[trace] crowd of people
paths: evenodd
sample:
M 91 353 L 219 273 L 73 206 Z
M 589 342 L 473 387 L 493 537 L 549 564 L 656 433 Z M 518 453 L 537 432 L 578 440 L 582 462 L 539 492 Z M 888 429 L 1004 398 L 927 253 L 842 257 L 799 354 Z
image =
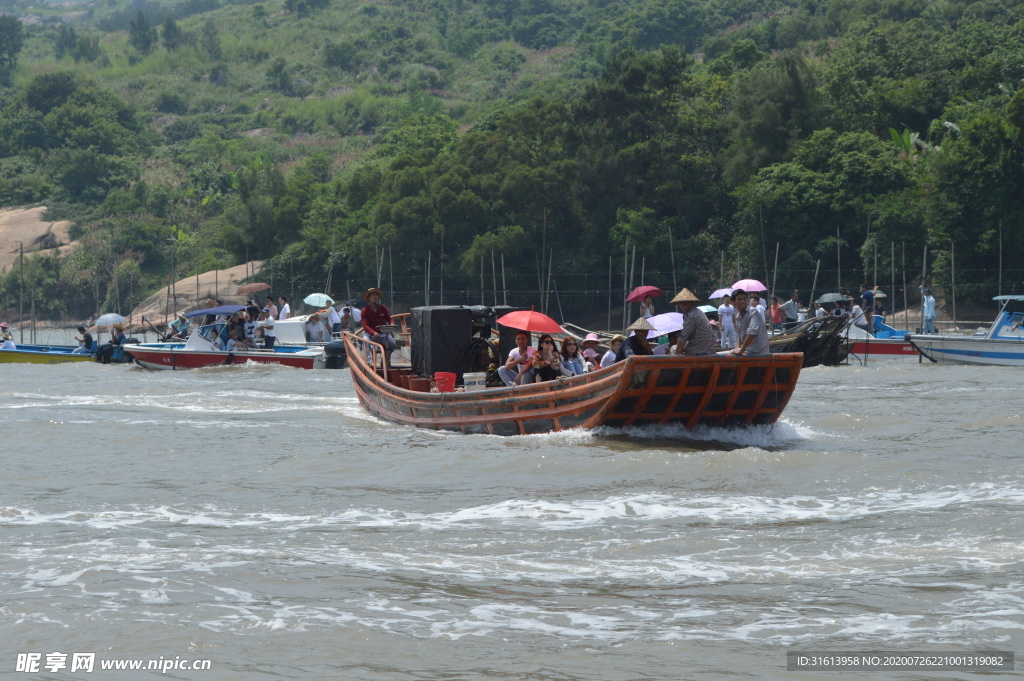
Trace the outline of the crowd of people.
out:
M 649 296 L 641 303 L 642 315 L 626 329 L 627 336 L 615 335 L 609 342 L 609 349 L 601 356 L 598 351 L 599 337 L 592 332 L 579 341 L 570 336 L 563 339 L 560 346 L 550 334 L 540 335 L 537 348 L 530 345 L 530 333 L 520 330 L 515 337 L 516 345 L 498 371 L 498 375 L 506 385 L 510 386 L 578 375 L 610 366 L 633 355 L 644 356 L 664 355 L 707 356 L 721 352 L 724 337 L 736 343 L 724 349 L 729 355 L 768 356 L 768 335 L 763 309 L 755 305 L 756 295 L 749 296 L 744 290 L 735 290 L 719 311 L 728 321 L 728 332 L 721 337 L 716 332 L 706 314 L 696 306 L 701 300 L 688 289 L 684 289 L 670 301 L 684 317 L 682 327 L 661 333 L 648 321 L 655 316 L 653 301 Z M 661 339 L 665 340 L 653 347 L 651 341 Z

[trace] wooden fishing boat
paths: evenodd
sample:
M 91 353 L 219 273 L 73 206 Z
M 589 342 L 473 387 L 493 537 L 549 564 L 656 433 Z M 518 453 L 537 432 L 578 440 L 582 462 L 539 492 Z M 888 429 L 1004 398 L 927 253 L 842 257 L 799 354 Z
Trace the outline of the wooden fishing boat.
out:
M 677 423 L 689 428 L 699 425 L 730 427 L 773 423 L 779 418 L 795 388 L 803 359 L 802 353 L 788 353 L 757 357 L 713 355 L 709 357 L 635 356 L 606 368 L 580 376 L 511 388 L 496 388 L 475 392 L 429 393 L 405 389 L 393 383 L 403 370 L 383 371 L 381 346 L 346 332 L 344 338 L 352 377 L 360 404 L 375 416 L 396 423 L 452 432 L 504 435 L 535 434 L 569 429 Z

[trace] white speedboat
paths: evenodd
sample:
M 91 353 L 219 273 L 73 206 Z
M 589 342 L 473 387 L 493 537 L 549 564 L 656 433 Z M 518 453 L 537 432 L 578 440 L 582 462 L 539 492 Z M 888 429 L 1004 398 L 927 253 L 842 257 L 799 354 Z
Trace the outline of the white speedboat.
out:
M 1007 308 L 1013 303 L 1017 303 L 1016 307 L 1024 308 L 1024 295 L 1003 295 L 992 299 L 1003 303 L 1000 311 L 988 332 L 973 336 L 918 334 L 912 334 L 907 337 L 910 343 L 926 358 L 937 363 L 971 364 L 1009 366 L 1024 366 L 1024 311 L 1012 311 Z

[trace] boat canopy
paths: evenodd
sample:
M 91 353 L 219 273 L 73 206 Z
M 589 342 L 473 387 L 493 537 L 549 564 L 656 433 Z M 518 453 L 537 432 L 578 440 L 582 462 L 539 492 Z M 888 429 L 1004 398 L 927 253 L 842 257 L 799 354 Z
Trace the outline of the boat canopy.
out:
M 185 316 L 189 319 L 204 315 L 231 315 L 240 310 L 245 309 L 245 306 L 237 305 L 225 305 L 217 307 L 198 310 L 194 310 L 185 314 Z
M 1024 301 L 1024 295 L 1017 294 L 1015 295 L 1002 295 L 993 297 L 992 300 L 997 301 Z

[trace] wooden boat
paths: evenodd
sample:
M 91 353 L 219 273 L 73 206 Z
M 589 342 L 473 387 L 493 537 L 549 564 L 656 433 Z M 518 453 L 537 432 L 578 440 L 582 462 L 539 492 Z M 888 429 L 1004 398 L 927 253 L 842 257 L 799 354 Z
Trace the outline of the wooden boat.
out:
M 0 350 L 0 363 L 59 364 L 73 362 L 88 362 L 95 361 L 95 356 L 91 354 L 72 354 L 78 346 L 55 346 L 18 344 L 16 350 Z
M 846 337 L 848 322 L 846 317 L 824 316 L 806 321 L 784 333 L 772 336 L 769 341 L 769 348 L 773 353 L 794 352 L 804 353 L 803 367 L 807 368 L 821 365 L 836 366 L 846 360 L 852 344 Z
M 349 333 L 344 334 L 351 374 L 360 403 L 372 414 L 390 422 L 452 432 L 503 435 L 536 434 L 568 429 L 677 423 L 689 428 L 699 425 L 740 426 L 773 423 L 778 419 L 793 393 L 803 360 L 802 353 L 775 354 L 764 357 L 719 356 L 702 357 L 658 356 L 633 356 L 610 367 L 576 377 L 511 388 L 497 388 L 474 392 L 430 393 L 407 390 L 393 383 L 404 370 L 383 371 L 381 346 Z

